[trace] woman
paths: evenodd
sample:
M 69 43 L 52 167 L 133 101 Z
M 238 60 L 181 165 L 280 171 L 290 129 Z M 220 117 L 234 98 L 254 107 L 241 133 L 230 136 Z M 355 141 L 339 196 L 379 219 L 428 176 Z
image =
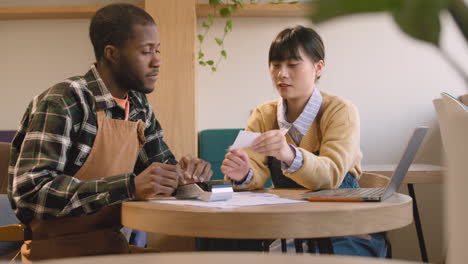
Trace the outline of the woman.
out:
M 221 170 L 237 189 L 249 190 L 262 188 L 270 176 L 276 188 L 306 188 L 312 190 L 335 188 L 359 188 L 357 181 L 361 175 L 360 124 L 358 111 L 352 103 L 346 100 L 319 90 L 316 85 L 324 69 L 324 46 L 320 36 L 311 28 L 298 26 L 281 31 L 270 46 L 269 57 L 269 69 L 274 86 L 282 98 L 259 105 L 253 112 L 245 130 L 261 133 L 249 149 L 231 151 L 226 154 Z M 376 256 L 382 257 L 386 250 L 383 234 L 374 234 L 349 237 L 331 238 L 334 254 Z

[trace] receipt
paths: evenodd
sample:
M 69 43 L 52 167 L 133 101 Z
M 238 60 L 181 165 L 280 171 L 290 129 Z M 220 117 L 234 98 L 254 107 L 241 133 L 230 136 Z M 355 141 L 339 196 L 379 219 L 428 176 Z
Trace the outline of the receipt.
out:
M 240 131 L 235 140 L 233 144 L 229 148 L 230 151 L 233 150 L 241 148 L 243 148 L 251 146 L 253 142 L 261 133 L 259 133 L 247 131 L 241 130 L 243 131 Z

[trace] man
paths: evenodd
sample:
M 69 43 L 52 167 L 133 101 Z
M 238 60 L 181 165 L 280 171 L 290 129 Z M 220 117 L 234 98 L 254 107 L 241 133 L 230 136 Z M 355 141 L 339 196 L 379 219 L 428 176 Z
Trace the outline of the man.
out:
M 9 196 L 12 207 L 20 220 L 32 229 L 32 240 L 23 243 L 21 250 L 23 261 L 89 255 L 129 253 L 129 245 L 120 232 L 120 204 L 124 201 L 148 198 L 158 194 L 171 195 L 180 182 L 207 180 L 212 174 L 210 163 L 184 156 L 179 165 L 163 140 L 161 128 L 145 95 L 153 91 L 160 67 L 160 43 L 158 30 L 152 17 L 140 8 L 127 4 L 113 4 L 98 10 L 92 19 L 90 27 L 90 38 L 94 48 L 96 62 L 84 76 L 73 77 L 55 85 L 33 99 L 24 116 L 19 130 L 12 144 L 9 178 Z

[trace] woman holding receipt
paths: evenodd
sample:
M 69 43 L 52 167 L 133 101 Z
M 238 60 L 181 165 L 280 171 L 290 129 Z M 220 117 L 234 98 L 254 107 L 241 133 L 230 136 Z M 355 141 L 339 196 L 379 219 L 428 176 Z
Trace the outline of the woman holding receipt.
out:
M 237 190 L 250 190 L 263 188 L 266 181 L 271 177 L 275 188 L 304 188 L 312 190 L 335 188 L 359 188 L 357 181 L 361 175 L 360 126 L 358 110 L 352 103 L 340 97 L 329 94 L 318 89 L 317 82 L 321 77 L 325 66 L 325 56 L 324 45 L 320 36 L 313 29 L 301 26 L 282 30 L 271 44 L 269 52 L 269 69 L 272 81 L 280 96 L 279 99 L 261 104 L 252 113 L 245 130 L 261 133 L 254 141 L 250 148 L 232 150 L 226 154 L 221 170 Z M 384 257 L 386 250 L 386 245 L 383 234 L 373 234 L 331 238 L 334 254 Z

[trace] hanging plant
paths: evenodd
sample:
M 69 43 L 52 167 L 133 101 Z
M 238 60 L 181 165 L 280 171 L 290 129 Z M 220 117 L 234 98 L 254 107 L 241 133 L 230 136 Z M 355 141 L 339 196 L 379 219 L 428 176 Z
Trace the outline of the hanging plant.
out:
M 232 32 L 233 26 L 232 16 L 238 9 L 243 8 L 245 0 L 209 0 L 209 4 L 212 8 L 213 12 L 207 16 L 206 20 L 202 21 L 203 32 L 202 32 L 197 36 L 199 44 L 198 57 L 198 64 L 205 67 L 210 67 L 211 71 L 213 72 L 217 71 L 219 65 L 223 59 L 227 59 L 227 52 L 224 45 L 226 36 L 231 32 Z M 203 45 L 207 40 L 207 35 L 214 23 L 216 14 L 223 18 L 227 18 L 224 25 L 222 36 L 213 37 L 219 50 L 215 53 L 219 55 L 216 59 L 208 58 L 203 50 Z M 270 4 L 296 4 L 300 1 L 273 0 L 275 1 L 269 1 Z M 249 4 L 258 4 L 259 0 L 250 0 Z
M 209 0 L 209 4 L 213 7 L 213 13 L 208 15 L 206 20 L 202 21 L 203 32 L 197 36 L 199 41 L 198 60 L 200 65 L 210 67 L 211 71 L 214 72 L 217 70 L 218 66 L 223 58 L 226 59 L 227 57 L 227 53 L 224 47 L 224 41 L 228 33 L 232 31 L 233 23 L 232 19 L 227 19 L 225 23 L 222 36 L 213 38 L 219 48 L 217 60 L 206 58 L 205 54 L 203 51 L 203 45 L 206 39 L 208 33 L 214 23 L 214 18 L 217 11 L 219 9 L 219 16 L 223 18 L 231 17 L 234 12 L 239 8 L 243 7 L 243 0 L 231 0 L 227 1 L 217 0 Z M 222 5 L 228 5 L 228 6 L 221 8 L 217 8 Z

